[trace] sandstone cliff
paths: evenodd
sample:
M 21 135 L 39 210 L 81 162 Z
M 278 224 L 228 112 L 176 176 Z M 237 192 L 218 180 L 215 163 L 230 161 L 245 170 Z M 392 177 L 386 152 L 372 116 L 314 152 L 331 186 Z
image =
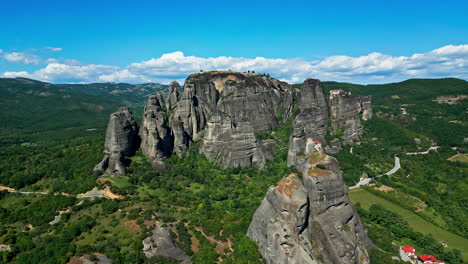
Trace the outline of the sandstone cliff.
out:
M 266 160 L 272 154 L 266 153 L 270 148 L 256 139 L 255 133 L 262 132 L 268 132 L 277 127 L 280 121 L 291 114 L 293 105 L 293 95 L 291 86 L 263 75 L 224 71 L 217 71 L 192 74 L 185 82 L 183 91 L 171 114 L 172 123 L 177 122 L 181 127 L 177 130 L 184 131 L 188 139 L 183 140 L 189 142 L 201 139 L 204 132 L 201 150 L 210 160 L 214 160 L 223 167 L 234 167 L 239 166 L 244 167 L 252 165 L 262 168 L 265 164 Z M 180 155 L 184 155 L 187 144 L 181 144 L 184 146 L 174 151 Z M 176 148 L 179 144 L 174 144 Z
M 126 170 L 125 162 L 125 158 L 133 155 L 138 146 L 138 127 L 132 116 L 131 111 L 126 107 L 121 107 L 118 111 L 111 114 L 108 124 L 106 134 L 104 151 L 105 155 L 102 161 L 96 165 L 94 169 L 96 170 L 113 174 L 125 174 Z
M 331 126 L 334 132 L 341 130 L 343 134 L 342 137 L 344 144 L 352 144 L 353 142 L 362 138 L 363 130 L 360 117 L 360 113 L 363 113 L 362 120 L 367 120 L 372 118 L 371 96 L 367 96 L 355 97 L 351 95 L 351 92 L 346 92 L 342 90 L 332 90 L 330 93 L 330 106 Z
M 320 81 L 315 79 L 308 79 L 303 82 L 302 88 L 299 94 L 299 102 L 298 109 L 299 111 L 293 122 L 293 129 L 290 141 L 290 146 L 288 154 L 288 165 L 294 165 L 297 158 L 317 151 L 317 149 L 326 144 L 325 138 L 328 122 L 328 108 L 326 99 L 324 95 L 324 90 Z
M 192 143 L 202 139 L 200 151 L 209 159 L 224 167 L 247 167 L 252 165 L 262 169 L 272 154 L 273 140 L 262 141 L 257 138 L 256 133 L 271 132 L 295 113 L 287 161 L 289 165 L 297 165 L 296 159 L 324 149 L 329 153 L 337 153 L 342 144 L 350 144 L 362 137 L 362 127 L 359 114 L 362 113 L 364 121 L 372 117 L 371 97 L 352 97 L 350 93 L 339 90 L 332 91 L 329 102 L 325 96 L 323 87 L 319 80 L 311 79 L 305 80 L 299 92 L 295 92 L 290 85 L 264 75 L 226 71 L 215 71 L 191 74 L 184 83 L 183 91 L 179 93 L 180 85 L 176 82 L 171 82 L 165 106 L 161 94 L 151 95 L 144 110 L 141 128 L 139 134 L 142 140 L 141 145 L 142 151 L 160 168 L 161 160 L 175 153 L 180 157 L 188 155 L 188 149 Z M 111 147 L 106 147 L 106 158 L 95 168 L 112 173 L 125 173 L 123 157 L 131 155 L 129 151 L 124 151 L 118 157 L 119 149 L 110 151 Z M 342 131 L 341 140 L 335 139 L 330 142 L 325 142 L 329 123 L 335 133 Z M 120 134 L 116 130 L 121 129 L 109 122 L 108 133 Z M 112 141 L 112 136 L 108 136 L 105 142 Z M 133 151 L 134 144 L 130 142 Z
M 166 114 L 163 110 L 163 103 L 161 93 L 149 97 L 147 105 L 145 107 L 139 134 L 141 138 L 141 148 L 143 153 L 147 155 L 152 159 L 162 159 L 170 156 L 172 152 L 173 146 L 170 128 L 168 127 Z
M 305 263 L 309 264 L 324 263 L 344 264 L 355 263 L 369 263 L 369 258 L 366 249 L 372 246 L 363 227 L 358 215 L 348 198 L 348 190 L 343 181 L 336 159 L 319 152 L 316 152 L 296 161 L 302 173 L 302 181 L 294 174 L 290 175 L 279 182 L 277 186 L 272 186 L 254 215 L 247 234 L 253 240 L 258 243 L 260 252 L 268 264 L 293 263 Z

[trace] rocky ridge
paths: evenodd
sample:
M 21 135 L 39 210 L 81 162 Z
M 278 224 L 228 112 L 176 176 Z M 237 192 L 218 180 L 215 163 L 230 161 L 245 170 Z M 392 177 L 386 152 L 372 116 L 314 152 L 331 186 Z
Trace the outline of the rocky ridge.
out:
M 348 197 L 348 189 L 345 185 L 336 159 L 325 154 L 321 144 L 326 144 L 325 139 L 328 121 L 328 107 L 320 81 L 308 78 L 303 84 L 299 97 L 298 113 L 293 122 L 293 127 L 288 154 L 288 165 L 295 166 L 302 175 L 302 180 L 295 173 L 286 177 L 275 186 L 270 187 L 265 197 L 254 215 L 247 234 L 251 239 L 258 243 L 259 250 L 267 264 L 294 263 L 305 263 L 309 264 L 326 263 L 369 263 L 369 257 L 367 251 L 372 245 L 355 210 Z M 338 94 L 339 98 L 334 98 L 333 91 L 330 100 L 330 109 L 333 126 L 336 117 L 345 124 L 352 133 L 348 131 L 349 135 L 360 132 L 354 126 L 348 126 L 353 122 L 360 124 L 358 104 L 356 98 L 352 98 L 349 94 Z M 336 139 L 330 148 L 335 150 L 340 147 Z M 345 110 L 352 111 L 345 114 Z M 353 138 L 344 138 L 348 140 Z

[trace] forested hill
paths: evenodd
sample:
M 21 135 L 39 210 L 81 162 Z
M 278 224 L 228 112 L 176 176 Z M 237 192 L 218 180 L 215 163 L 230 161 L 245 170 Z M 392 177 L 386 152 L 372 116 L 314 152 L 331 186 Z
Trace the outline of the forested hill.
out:
M 465 132 L 468 130 L 468 116 L 467 114 L 468 100 L 462 96 L 468 96 L 468 82 L 464 80 L 453 78 L 445 78 L 441 79 L 412 79 L 401 82 L 376 85 L 362 85 L 346 83 L 332 82 L 324 82 L 325 90 L 341 89 L 352 92 L 355 95 L 372 95 L 373 99 L 372 101 L 374 112 L 385 118 L 392 120 L 407 128 L 430 137 L 438 143 L 436 144 L 454 147 L 463 145 L 464 138 L 468 137 Z
M 141 118 L 146 95 L 165 89 L 155 85 L 104 84 L 73 84 L 57 85 L 21 78 L 0 80 L 0 185 L 23 191 L 41 192 L 49 194 L 27 194 L 0 192 L 0 245 L 8 246 L 10 251 L 0 251 L 0 263 L 68 263 L 73 256 L 98 253 L 104 254 L 115 263 L 176 263 L 161 257 L 147 259 L 143 252 L 142 240 L 153 230 L 155 220 L 167 223 L 178 246 L 195 263 L 214 263 L 221 258 L 226 263 L 262 263 L 256 244 L 245 235 L 252 218 L 269 187 L 278 183 L 282 177 L 294 171 L 286 162 L 292 125 L 289 119 L 271 133 L 257 134 L 277 141 L 273 158 L 262 171 L 253 167 L 222 169 L 199 152 L 200 141 L 190 147 L 188 157 L 180 158 L 174 155 L 163 162 L 172 170 L 155 172 L 141 151 L 129 160 L 128 175 L 97 175 L 92 169 L 102 158 L 105 130 L 110 113 L 124 104 L 133 108 L 135 120 Z M 359 144 L 344 147 L 336 155 L 347 186 L 354 185 L 361 177 L 381 175 L 393 168 L 395 154 L 401 159 L 401 168 L 394 174 L 376 179 L 376 185 L 350 191 L 350 197 L 371 239 L 378 248 L 369 252 L 372 263 L 396 264 L 391 256 L 398 256 L 398 246 L 415 245 L 418 254 L 432 254 L 450 264 L 459 264 L 468 258 L 467 185 L 468 164 L 463 162 L 464 155 L 449 161 L 456 153 L 467 153 L 467 108 L 468 82 L 451 78 L 447 79 L 415 79 L 383 85 L 359 85 L 346 83 L 324 82 L 325 90 L 342 89 L 357 95 L 372 95 L 374 118 L 363 121 L 364 135 Z M 76 195 L 87 193 L 95 187 L 100 190 L 107 189 L 124 199 L 77 199 Z M 441 146 L 437 150 L 419 155 L 407 155 L 407 152 L 425 152 L 432 145 Z
M 63 84 L 57 85 L 24 78 L 0 78 L 0 108 L 2 121 L 0 125 L 1 142 L 5 143 L 26 140 L 58 140 L 62 138 L 69 138 L 82 135 L 86 129 L 104 129 L 107 123 L 108 116 L 119 107 L 125 105 L 140 111 L 148 95 L 163 91 L 168 86 L 157 84 L 149 84 L 137 85 L 108 83 L 88 84 Z

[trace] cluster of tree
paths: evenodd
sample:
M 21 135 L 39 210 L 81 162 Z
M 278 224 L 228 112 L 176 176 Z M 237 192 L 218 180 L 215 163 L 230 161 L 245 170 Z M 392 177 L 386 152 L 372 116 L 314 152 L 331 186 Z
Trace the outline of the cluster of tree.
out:
M 392 244 L 392 241 L 405 239 L 409 241 L 417 248 L 419 253 L 424 254 L 430 254 L 436 256 L 449 264 L 459 264 L 463 263 L 463 259 L 459 250 L 455 249 L 449 251 L 445 250 L 443 245 L 437 241 L 430 235 L 425 235 L 418 232 L 414 231 L 402 217 L 388 210 L 379 205 L 373 205 L 367 210 L 364 209 L 357 203 L 356 208 L 363 221 L 368 224 L 370 228 L 369 235 L 372 241 L 379 247 L 388 253 L 393 254 L 391 253 L 397 251 Z

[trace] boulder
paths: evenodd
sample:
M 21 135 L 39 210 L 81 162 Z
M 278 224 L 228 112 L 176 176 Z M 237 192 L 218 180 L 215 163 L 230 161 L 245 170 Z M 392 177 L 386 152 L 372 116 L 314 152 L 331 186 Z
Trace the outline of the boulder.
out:
M 150 258 L 159 256 L 172 259 L 185 264 L 192 263 L 189 257 L 177 246 L 176 241 L 172 238 L 170 228 L 163 223 L 157 223 L 155 228 L 152 232 L 150 236 L 147 237 L 142 241 L 143 245 L 143 252 L 147 258 Z

